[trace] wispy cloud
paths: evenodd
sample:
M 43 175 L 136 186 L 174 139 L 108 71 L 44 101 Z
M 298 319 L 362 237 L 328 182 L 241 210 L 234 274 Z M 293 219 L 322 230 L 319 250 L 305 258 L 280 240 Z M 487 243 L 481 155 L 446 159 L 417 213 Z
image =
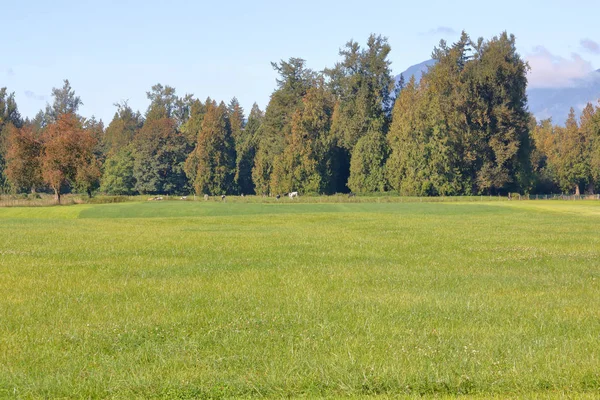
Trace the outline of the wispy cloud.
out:
M 596 55 L 600 54 L 600 44 L 588 38 L 581 40 L 580 45 L 587 51 L 591 53 Z
M 583 59 L 578 53 L 572 53 L 570 58 L 554 55 L 542 46 L 538 46 L 526 58 L 531 68 L 528 78 L 530 87 L 547 88 L 569 87 L 574 85 L 577 80 L 584 78 L 590 74 L 593 70 L 592 64 L 588 61 Z
M 28 90 L 27 89 L 24 93 L 27 98 L 39 101 L 46 101 L 47 99 L 47 97 L 43 95 L 37 95 L 35 92 Z
M 431 36 L 435 35 L 444 35 L 442 36 L 455 35 L 459 33 L 451 27 L 443 26 L 439 26 L 439 27 L 432 29 L 427 32 L 424 32 L 420 34 L 423 35 Z

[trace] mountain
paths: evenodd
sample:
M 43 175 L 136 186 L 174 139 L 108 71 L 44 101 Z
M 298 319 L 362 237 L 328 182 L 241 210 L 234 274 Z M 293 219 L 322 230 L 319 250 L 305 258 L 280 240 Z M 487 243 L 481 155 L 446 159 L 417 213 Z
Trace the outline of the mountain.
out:
M 591 73 L 586 78 L 575 80 L 570 87 L 558 88 L 528 88 L 527 92 L 529 108 L 530 112 L 539 120 L 550 118 L 557 124 L 564 125 L 571 107 L 573 107 L 577 113 L 581 112 L 587 103 L 591 103 L 597 106 L 600 99 L 600 69 Z M 407 83 L 413 75 L 418 82 L 421 78 L 423 73 L 427 71 L 428 67 L 435 65 L 436 60 L 428 60 L 410 67 L 401 74 Z M 397 75 L 396 80 L 400 80 L 400 75 Z
M 404 78 L 405 83 L 408 83 L 412 76 L 415 76 L 416 83 L 420 82 L 422 75 L 428 71 L 428 67 L 435 65 L 437 61 L 431 59 L 418 64 L 414 65 L 410 67 L 405 71 L 401 74 Z M 396 78 L 397 82 L 400 78 L 399 74 Z
M 580 113 L 588 102 L 597 105 L 600 98 L 600 70 L 591 73 L 585 78 L 574 81 L 572 87 L 558 88 L 528 88 L 529 109 L 535 115 L 538 120 L 552 118 L 553 122 L 557 124 L 564 124 L 568 116 L 571 106 L 575 109 L 576 113 Z

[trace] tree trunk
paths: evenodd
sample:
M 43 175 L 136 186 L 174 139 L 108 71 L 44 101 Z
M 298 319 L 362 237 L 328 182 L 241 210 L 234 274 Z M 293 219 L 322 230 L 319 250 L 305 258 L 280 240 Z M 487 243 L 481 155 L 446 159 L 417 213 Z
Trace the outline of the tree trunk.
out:
M 595 192 L 595 185 L 593 182 L 589 184 L 587 191 L 588 194 L 594 194 Z
M 579 184 L 577 184 L 575 188 L 575 195 L 579 196 L 580 195 L 580 191 Z
M 60 204 L 61 200 L 61 195 L 59 190 L 55 188 L 54 190 L 55 192 L 55 199 L 58 204 Z

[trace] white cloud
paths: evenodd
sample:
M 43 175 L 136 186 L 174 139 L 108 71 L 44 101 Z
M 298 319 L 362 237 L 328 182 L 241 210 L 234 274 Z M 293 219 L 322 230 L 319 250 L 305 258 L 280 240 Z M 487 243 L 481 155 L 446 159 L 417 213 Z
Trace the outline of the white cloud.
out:
M 591 53 L 596 55 L 600 54 L 600 44 L 590 39 L 585 38 L 587 39 L 582 39 L 580 43 L 583 48 L 587 51 Z
M 34 92 L 29 90 L 26 90 L 24 93 L 27 98 L 39 101 L 44 101 L 48 98 L 46 96 L 42 95 L 38 95 Z
M 566 58 L 551 54 L 545 47 L 539 46 L 534 49 L 533 53 L 525 57 L 531 68 L 528 78 L 530 87 L 545 88 L 550 88 L 569 87 L 574 85 L 577 80 L 584 78 L 593 70 L 592 64 L 588 61 L 584 60 L 579 54 L 572 53 L 570 58 Z
M 455 35 L 459 33 L 453 29 L 453 28 L 445 26 L 439 26 L 439 27 L 432 29 L 427 32 L 421 33 L 421 35 L 444 35 L 442 36 Z

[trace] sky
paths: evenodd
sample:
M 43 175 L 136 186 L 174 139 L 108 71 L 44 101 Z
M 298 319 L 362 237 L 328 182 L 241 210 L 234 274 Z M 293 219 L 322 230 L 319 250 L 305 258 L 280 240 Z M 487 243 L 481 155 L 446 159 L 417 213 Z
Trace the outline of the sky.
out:
M 393 73 L 399 74 L 410 66 L 429 59 L 433 48 L 441 38 L 454 43 L 463 29 L 473 38 L 490 38 L 504 31 L 516 35 L 519 54 L 531 64 L 530 85 L 537 87 L 562 87 L 600 67 L 600 3 L 596 0 L 564 1 L 554 0 L 452 1 L 355 1 L 304 0 L 300 1 L 229 1 L 85 0 L 21 1 L 0 0 L 0 25 L 3 35 L 0 63 L 0 86 L 14 92 L 22 115 L 32 117 L 50 101 L 52 87 L 60 87 L 66 78 L 84 103 L 79 112 L 86 117 L 94 115 L 108 124 L 114 115 L 115 103 L 127 100 L 132 109 L 145 112 L 149 103 L 145 95 L 156 82 L 175 87 L 179 96 L 189 93 L 200 99 L 211 98 L 227 102 L 235 95 L 248 113 L 255 101 L 264 110 L 275 87 L 276 73 L 269 63 L 294 57 L 304 58 L 311 69 L 318 70 L 333 66 L 340 59 L 338 52 L 350 38 L 364 45 L 371 32 L 387 37 L 392 48 L 391 57 Z

